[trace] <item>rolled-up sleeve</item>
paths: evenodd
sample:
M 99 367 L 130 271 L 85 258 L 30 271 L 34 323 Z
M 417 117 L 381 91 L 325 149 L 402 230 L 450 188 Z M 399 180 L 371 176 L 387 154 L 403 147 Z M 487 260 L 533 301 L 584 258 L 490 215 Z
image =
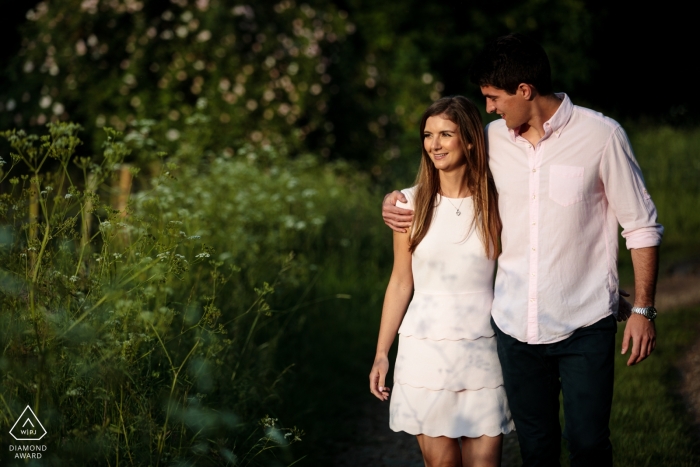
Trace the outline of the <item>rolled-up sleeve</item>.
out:
M 625 239 L 627 248 L 634 249 L 658 246 L 661 242 L 664 230 L 662 225 L 657 221 L 657 210 L 645 185 L 641 170 L 634 156 L 628 137 L 620 126 L 610 136 L 601 161 L 600 173 L 609 205 L 613 210 L 619 223 L 623 227 L 622 235 Z

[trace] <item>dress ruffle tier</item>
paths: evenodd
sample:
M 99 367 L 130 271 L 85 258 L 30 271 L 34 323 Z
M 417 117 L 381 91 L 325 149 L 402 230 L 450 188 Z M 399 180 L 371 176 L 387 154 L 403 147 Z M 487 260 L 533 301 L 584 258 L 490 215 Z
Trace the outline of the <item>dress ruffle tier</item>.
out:
M 395 431 L 404 431 L 413 435 L 422 434 L 434 437 L 445 436 L 453 438 L 466 437 L 495 436 L 511 432 L 514 428 L 504 389 L 501 369 L 497 354 L 495 336 L 487 318 L 492 296 L 492 291 L 461 294 L 438 294 L 416 293 L 400 329 L 399 346 L 394 372 L 394 386 L 392 390 L 390 413 L 390 428 Z
M 433 437 L 444 436 L 452 438 L 468 437 L 477 438 L 483 435 L 493 437 L 511 432 L 514 428 L 503 387 L 456 391 L 418 388 L 405 384 L 396 384 L 392 390 L 392 398 L 390 420 L 390 428 L 395 431 L 403 431 L 413 435 L 423 434 Z

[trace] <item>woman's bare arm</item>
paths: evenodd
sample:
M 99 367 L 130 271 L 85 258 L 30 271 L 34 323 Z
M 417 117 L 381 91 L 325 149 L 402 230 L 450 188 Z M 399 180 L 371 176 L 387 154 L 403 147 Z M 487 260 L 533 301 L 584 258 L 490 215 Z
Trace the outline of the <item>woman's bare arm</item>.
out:
M 385 388 L 385 379 L 389 368 L 388 353 L 402 321 L 413 292 L 413 280 L 411 264 L 412 256 L 409 250 L 409 233 L 394 232 L 393 236 L 394 242 L 394 262 L 391 277 L 386 292 L 383 307 L 375 360 L 369 378 L 371 393 L 381 400 L 387 400 L 389 396 L 389 388 Z

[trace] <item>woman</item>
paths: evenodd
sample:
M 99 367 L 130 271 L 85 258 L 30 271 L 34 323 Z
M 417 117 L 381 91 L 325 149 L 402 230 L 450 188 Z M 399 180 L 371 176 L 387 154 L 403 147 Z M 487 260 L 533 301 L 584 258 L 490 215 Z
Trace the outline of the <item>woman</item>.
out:
M 369 379 L 371 392 L 382 401 L 389 399 L 389 389 L 384 385 L 389 366 L 387 355 L 397 331 L 400 335 L 394 375 L 395 384 L 390 404 L 390 426 L 395 431 L 404 431 L 416 435 L 427 467 L 500 466 L 502 435 L 514 429 L 507 403 L 493 330 L 490 325 L 490 309 L 493 296 L 493 277 L 500 223 L 495 190 L 489 170 L 480 114 L 474 104 L 462 96 L 443 98 L 432 104 L 423 115 L 420 127 L 423 150 L 415 187 L 402 191 L 409 202 L 401 207 L 415 210 L 412 226 L 407 233 L 394 232 L 394 263 L 384 302 L 376 355 Z

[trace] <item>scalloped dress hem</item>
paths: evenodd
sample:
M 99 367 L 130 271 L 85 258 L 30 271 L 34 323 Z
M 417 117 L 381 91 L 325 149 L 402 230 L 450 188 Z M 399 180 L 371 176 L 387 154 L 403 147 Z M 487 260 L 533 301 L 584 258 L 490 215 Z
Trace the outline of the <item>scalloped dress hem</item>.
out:
M 515 430 L 503 387 L 456 391 L 443 390 L 437 391 L 400 384 L 393 386 L 390 415 L 390 427 L 394 432 L 403 431 L 413 435 L 424 434 L 431 437 L 444 436 L 452 438 L 466 437 L 477 438 L 484 435 L 492 437 L 509 433 Z

